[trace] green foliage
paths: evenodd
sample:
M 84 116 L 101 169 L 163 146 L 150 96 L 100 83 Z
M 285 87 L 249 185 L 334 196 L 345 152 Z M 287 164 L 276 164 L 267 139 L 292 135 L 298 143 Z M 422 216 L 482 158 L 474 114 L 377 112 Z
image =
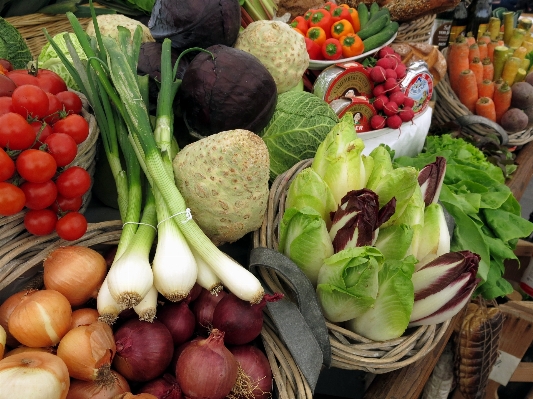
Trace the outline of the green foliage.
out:
M 0 57 L 10 61 L 15 69 L 26 68 L 28 62 L 32 60 L 31 53 L 25 41 L 16 28 L 4 19 L 0 17 Z

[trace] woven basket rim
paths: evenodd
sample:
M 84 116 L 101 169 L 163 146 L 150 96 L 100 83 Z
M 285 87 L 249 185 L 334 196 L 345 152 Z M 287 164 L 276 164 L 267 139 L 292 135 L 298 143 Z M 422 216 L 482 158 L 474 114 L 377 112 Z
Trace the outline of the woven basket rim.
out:
M 446 331 L 451 321 L 451 318 L 445 322 L 435 325 L 415 327 L 410 329 L 401 337 L 387 341 L 374 341 L 361 336 L 333 323 L 326 321 L 329 333 L 332 352 L 332 367 L 353 370 L 361 370 L 375 374 L 386 373 L 406 366 L 422 358 L 434 349 Z M 253 232 L 253 248 L 262 247 L 278 250 L 277 233 L 277 227 L 282 215 L 280 210 L 285 208 L 286 193 L 289 185 L 298 173 L 311 165 L 313 159 L 306 159 L 297 163 L 291 168 L 278 176 L 272 183 L 267 208 L 262 225 L 259 229 Z M 282 278 L 273 271 L 260 268 L 259 273 L 267 286 L 276 292 L 280 291 L 286 294 Z

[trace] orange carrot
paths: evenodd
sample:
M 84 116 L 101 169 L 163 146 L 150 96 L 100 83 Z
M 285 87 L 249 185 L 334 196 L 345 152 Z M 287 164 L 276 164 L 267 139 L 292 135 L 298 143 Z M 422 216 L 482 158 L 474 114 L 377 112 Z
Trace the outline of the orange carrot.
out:
M 480 58 L 480 52 L 479 47 L 477 43 L 475 43 L 469 46 L 469 53 L 468 57 L 470 63 L 473 59 L 477 57 L 478 58 Z
M 475 44 L 476 40 L 473 35 L 472 32 L 468 32 L 468 34 L 466 36 L 466 40 L 469 46 L 473 44 Z
M 493 61 L 494 48 L 498 46 L 498 42 L 494 40 L 491 40 L 487 45 L 487 57 L 489 57 L 491 61 L 492 63 Z
M 473 71 L 468 69 L 462 71 L 459 77 L 459 91 L 458 95 L 460 102 L 468 108 L 470 112 L 475 113 L 475 105 L 478 98 L 478 89 L 475 75 Z
M 468 55 L 469 51 L 469 47 L 464 36 L 458 36 L 456 40 L 450 44 L 447 59 L 449 79 L 452 90 L 458 95 L 458 86 L 459 76 L 463 70 L 468 69 L 469 65 Z
M 487 44 L 490 43 L 491 39 L 490 33 L 486 31 L 479 37 L 478 41 L 478 45 L 481 42 L 483 42 Z
M 485 97 L 480 97 L 477 101 L 475 105 L 475 111 L 476 115 L 482 116 L 487 118 L 492 121 L 496 122 L 496 114 L 494 102 L 491 98 Z
M 478 96 L 479 98 L 484 97 L 493 98 L 493 96 L 495 88 L 493 80 L 485 79 L 478 86 Z
M 494 67 L 490 59 L 491 58 L 486 57 L 482 60 L 483 72 L 483 79 L 488 79 L 492 81 L 494 77 Z
M 479 58 L 478 57 L 474 57 L 474 58 L 469 64 L 469 68 L 474 74 L 476 78 L 476 82 L 478 86 L 482 81 L 483 79 L 483 66 Z
M 486 41 L 479 40 L 477 44 L 478 44 L 479 52 L 479 58 L 482 60 L 487 57 L 488 51 L 487 46 L 488 46 Z
M 507 82 L 503 82 L 503 84 L 495 90 L 493 98 L 494 103 L 495 107 L 496 117 L 496 122 L 500 123 L 502 115 L 509 109 L 511 102 L 512 92 L 510 87 Z

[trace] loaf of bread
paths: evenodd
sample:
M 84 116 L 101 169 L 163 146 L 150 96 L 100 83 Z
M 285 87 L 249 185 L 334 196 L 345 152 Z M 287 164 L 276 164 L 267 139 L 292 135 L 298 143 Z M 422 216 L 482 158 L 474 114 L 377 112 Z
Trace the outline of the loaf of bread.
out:
M 380 2 L 380 6 L 389 8 L 391 19 L 400 22 L 407 22 L 424 16 L 430 14 L 435 14 L 453 8 L 459 4 L 460 0 L 385 0 Z
M 447 67 L 446 60 L 443 54 L 439 51 L 437 47 L 427 43 L 417 43 L 403 42 L 395 43 L 393 42 L 390 46 L 401 56 L 402 62 L 406 65 L 414 61 L 424 60 L 428 65 L 430 71 L 433 77 L 433 82 L 436 86 L 440 80 L 446 75 Z

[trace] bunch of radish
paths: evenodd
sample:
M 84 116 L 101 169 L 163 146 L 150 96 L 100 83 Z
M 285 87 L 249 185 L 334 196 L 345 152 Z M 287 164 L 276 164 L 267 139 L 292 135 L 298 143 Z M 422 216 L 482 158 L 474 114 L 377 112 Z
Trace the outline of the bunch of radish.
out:
M 406 67 L 401 60 L 401 56 L 397 53 L 389 46 L 385 46 L 378 51 L 377 56 L 377 60 L 374 66 L 370 68 L 370 78 L 374 84 L 372 103 L 377 112 L 370 120 L 370 125 L 373 130 L 381 129 L 386 127 L 394 129 L 398 129 L 403 122 L 411 121 L 414 117 L 414 113 L 412 107 L 415 104 L 413 99 L 405 95 L 401 88 L 400 83 L 406 75 Z

